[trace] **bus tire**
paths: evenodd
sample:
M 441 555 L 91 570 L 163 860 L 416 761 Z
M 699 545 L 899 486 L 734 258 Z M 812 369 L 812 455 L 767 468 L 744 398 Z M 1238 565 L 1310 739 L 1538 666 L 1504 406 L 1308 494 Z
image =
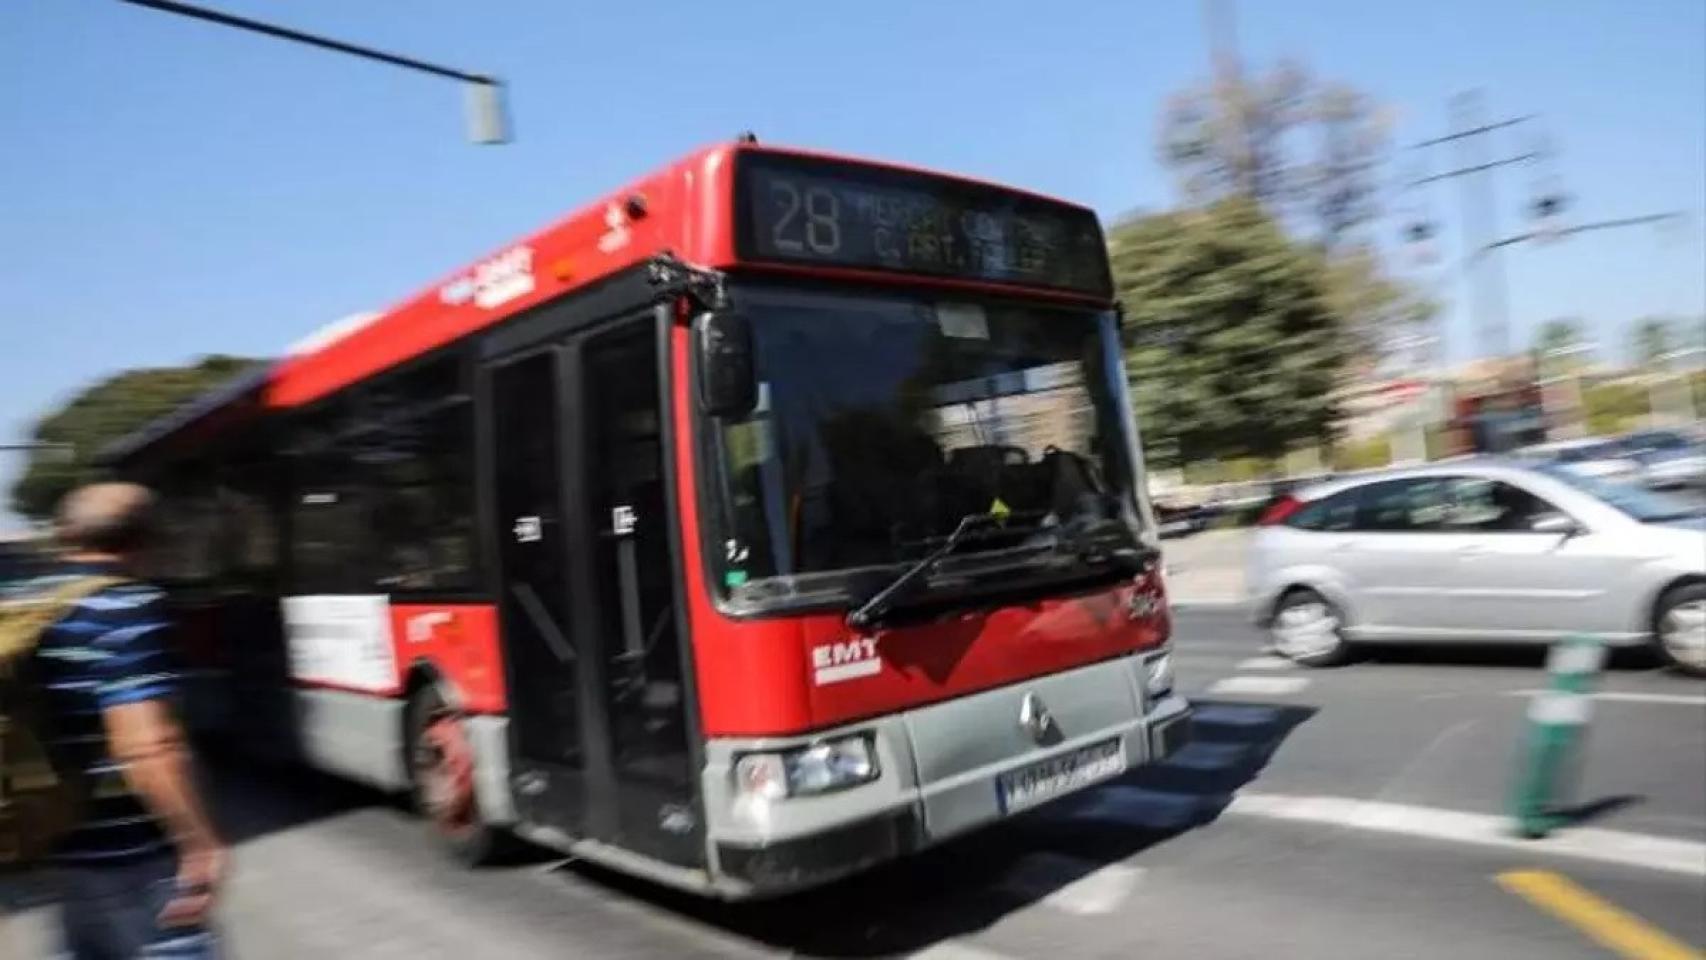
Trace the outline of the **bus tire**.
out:
M 460 714 L 448 705 L 440 691 L 429 685 L 414 692 L 407 705 L 407 736 L 405 746 L 412 807 L 424 818 L 435 843 L 458 861 L 469 866 L 487 865 L 501 859 L 507 834 L 483 821 L 474 787 L 475 755 Z
M 1664 663 L 1679 672 L 1696 677 L 1706 677 L 1706 639 L 1700 636 L 1702 618 L 1706 618 L 1706 582 L 1689 582 L 1671 588 L 1662 595 L 1655 606 L 1653 628 L 1653 646 Z
M 1347 661 L 1351 653 L 1350 645 L 1343 635 L 1344 616 L 1335 605 L 1315 590 L 1299 587 L 1287 591 L 1276 606 L 1269 630 L 1275 650 L 1279 655 L 1303 666 L 1316 667 L 1337 666 Z

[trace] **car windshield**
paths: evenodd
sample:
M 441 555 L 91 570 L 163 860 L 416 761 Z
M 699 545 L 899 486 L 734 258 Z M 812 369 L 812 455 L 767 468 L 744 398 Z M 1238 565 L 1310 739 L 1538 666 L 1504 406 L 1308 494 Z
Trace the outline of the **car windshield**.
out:
M 1637 485 L 1586 476 L 1554 464 L 1541 462 L 1530 465 L 1535 471 L 1591 495 L 1641 522 L 1661 522 L 1691 518 L 1702 515 L 1703 508 L 1686 500 L 1651 491 Z
M 960 552 L 986 554 L 1060 540 L 1046 533 L 1077 527 L 1135 546 L 1135 486 L 1116 328 L 1111 315 L 1084 310 L 904 297 L 843 296 L 749 289 L 739 295 L 752 330 L 757 406 L 748 416 L 715 422 L 712 431 L 720 541 L 713 554 L 721 585 L 736 603 L 847 592 L 849 571 L 891 568 L 929 554 L 968 515 L 993 514 L 998 521 L 965 538 Z

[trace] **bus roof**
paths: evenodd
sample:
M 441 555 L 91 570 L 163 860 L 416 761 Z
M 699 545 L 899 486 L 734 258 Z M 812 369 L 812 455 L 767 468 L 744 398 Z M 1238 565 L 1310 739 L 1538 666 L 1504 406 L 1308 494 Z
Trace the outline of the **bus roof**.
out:
M 121 463 L 157 444 L 170 439 L 182 440 L 194 438 L 218 429 L 219 425 L 231 419 L 241 419 L 246 412 L 258 408 L 264 387 L 271 381 L 276 364 L 272 361 L 262 361 L 222 384 L 200 394 L 171 412 L 155 419 L 97 451 L 94 458 L 98 464 Z
M 353 314 L 301 339 L 282 359 L 214 391 L 108 447 L 108 460 L 128 459 L 232 403 L 257 397 L 264 408 L 298 407 L 559 296 L 665 254 L 697 266 L 724 270 L 742 265 L 735 241 L 736 215 L 732 205 L 734 156 L 744 151 L 854 164 L 901 174 L 922 175 L 972 188 L 987 189 L 1095 217 L 1087 208 L 1028 191 L 903 165 L 740 141 L 708 146 L 575 210 L 545 228 L 456 271 L 383 311 Z M 998 285 L 934 277 L 928 281 L 964 288 L 990 288 Z M 1036 289 L 1038 294 L 1069 300 L 1097 301 L 1105 298 Z M 755 263 L 753 269 L 811 273 L 817 268 Z M 869 277 L 862 271 L 829 271 Z

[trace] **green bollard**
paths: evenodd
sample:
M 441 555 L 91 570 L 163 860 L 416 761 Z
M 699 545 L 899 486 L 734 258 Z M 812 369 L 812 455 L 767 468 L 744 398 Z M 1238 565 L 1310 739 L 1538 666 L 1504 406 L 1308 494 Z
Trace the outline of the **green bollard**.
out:
M 1553 646 L 1546 661 L 1550 682 L 1546 691 L 1536 696 L 1529 705 L 1529 745 L 1513 797 L 1513 816 L 1518 835 L 1535 840 L 1566 824 L 1569 818 L 1559 811 L 1573 787 L 1573 772 L 1579 768 L 1582 742 L 1592 710 L 1592 684 L 1605 659 L 1605 649 L 1596 637 L 1576 634 Z

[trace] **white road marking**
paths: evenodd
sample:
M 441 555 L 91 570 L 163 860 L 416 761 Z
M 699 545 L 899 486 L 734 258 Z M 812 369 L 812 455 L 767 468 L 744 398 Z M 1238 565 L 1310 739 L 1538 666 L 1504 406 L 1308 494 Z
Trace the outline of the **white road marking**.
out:
M 1603 691 L 1586 695 L 1597 701 L 1658 704 L 1706 707 L 1706 695 L 1673 694 Z M 1508 696 L 1523 697 L 1533 697 L 1547 695 L 1550 691 L 1539 689 L 1520 689 L 1506 692 Z
M 1142 874 L 1142 869 L 1115 863 L 1104 864 L 1053 853 L 1040 853 L 1023 857 L 997 884 L 999 889 L 1035 900 L 1054 909 L 1078 916 L 1094 916 L 1114 912 L 1124 903 Z
M 1207 611 L 1242 611 L 1249 607 L 1248 601 L 1243 600 L 1219 598 L 1203 598 L 1197 599 L 1178 597 L 1169 597 L 1169 606 L 1175 609 L 1183 609 Z
M 1706 843 L 1590 827 L 1570 828 L 1538 841 L 1514 838 L 1509 818 L 1486 814 L 1343 797 L 1241 793 L 1233 798 L 1225 813 L 1261 818 L 1322 824 L 1517 851 L 1526 854 L 1551 854 L 1702 877 L 1706 877 Z
M 1285 695 L 1295 693 L 1305 688 L 1310 682 L 1307 678 L 1299 677 L 1269 676 L 1235 676 L 1222 679 L 1210 685 L 1205 692 L 1210 695 L 1229 694 L 1252 695 Z
M 1235 669 L 1241 671 L 1255 670 L 1260 671 L 1289 670 L 1296 668 L 1295 663 L 1282 657 L 1267 655 L 1245 659 L 1235 665 Z
M 908 955 L 915 960 L 1011 960 L 1006 955 L 979 947 L 951 940 L 945 940 L 921 951 Z

